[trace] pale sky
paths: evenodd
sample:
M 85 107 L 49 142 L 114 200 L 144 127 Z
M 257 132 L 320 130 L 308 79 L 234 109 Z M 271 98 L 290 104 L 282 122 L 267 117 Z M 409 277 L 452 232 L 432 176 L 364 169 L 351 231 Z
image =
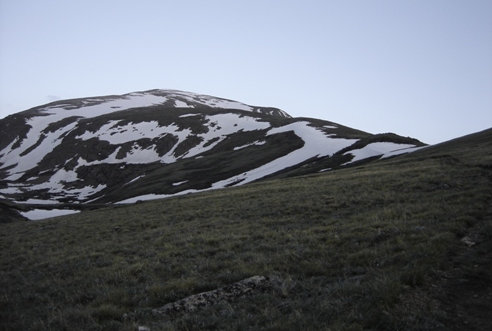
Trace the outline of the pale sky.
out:
M 79 1 L 57 0 L 0 0 L 0 117 L 59 99 L 126 93 L 157 88 L 182 90 L 232 99 L 252 105 L 278 107 L 297 117 L 319 118 L 373 133 L 391 132 L 417 138 L 427 143 L 435 143 L 492 127 L 492 0 L 238 0 L 191 0 L 159 1 L 91 0 Z

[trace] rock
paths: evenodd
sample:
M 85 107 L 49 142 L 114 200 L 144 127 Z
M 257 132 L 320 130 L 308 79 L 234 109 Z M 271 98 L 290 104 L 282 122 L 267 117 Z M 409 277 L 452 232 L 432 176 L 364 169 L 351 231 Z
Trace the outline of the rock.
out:
M 201 308 L 213 305 L 221 301 L 229 301 L 233 299 L 250 293 L 255 290 L 264 290 L 272 286 L 271 285 L 268 278 L 264 276 L 260 276 L 256 275 L 224 287 L 190 296 L 175 302 L 169 303 L 159 308 L 153 310 L 153 314 L 170 314 L 180 312 L 191 312 Z
M 469 247 L 475 246 L 476 242 L 472 240 L 469 236 L 466 236 L 462 238 L 461 241 Z

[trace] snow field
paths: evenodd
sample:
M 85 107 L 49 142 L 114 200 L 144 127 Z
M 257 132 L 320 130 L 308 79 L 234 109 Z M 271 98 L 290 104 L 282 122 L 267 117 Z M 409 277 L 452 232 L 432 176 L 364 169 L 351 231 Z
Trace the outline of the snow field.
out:
M 73 214 L 81 212 L 77 210 L 59 209 L 53 209 L 49 210 L 39 209 L 35 209 L 25 212 L 21 212 L 21 215 L 31 220 L 40 220 L 48 218 L 66 215 Z
M 143 138 L 152 139 L 162 137 L 169 134 L 179 139 L 171 150 L 160 157 L 154 148 L 148 149 L 141 149 L 136 143 L 124 158 L 118 159 L 116 158 L 119 148 L 106 159 L 98 161 L 88 162 L 84 160 L 79 160 L 79 164 L 90 165 L 105 163 L 131 163 L 135 164 L 159 161 L 163 163 L 171 163 L 176 161 L 179 157 L 174 155 L 175 150 L 179 144 L 186 140 L 192 133 L 191 129 L 181 129 L 174 124 L 166 126 L 159 126 L 158 122 L 154 121 L 137 123 L 128 123 L 124 125 L 118 125 L 119 121 L 110 121 L 95 132 L 86 132 L 76 138 L 86 140 L 93 138 L 97 138 L 108 142 L 114 145 L 122 144 Z M 205 124 L 208 128 L 208 132 L 196 135 L 202 140 L 199 144 L 185 153 L 182 157 L 191 157 L 212 149 L 229 135 L 241 131 L 249 131 L 265 129 L 270 127 L 269 122 L 261 122 L 257 118 L 232 114 L 218 114 L 205 117 Z M 218 139 L 212 143 L 209 141 Z
M 42 132 L 52 123 L 55 123 L 68 117 L 76 117 L 91 118 L 118 111 L 139 107 L 145 107 L 166 102 L 167 98 L 149 94 L 135 93 L 130 95 L 111 100 L 105 100 L 98 104 L 68 110 L 60 106 L 53 106 L 45 108 L 43 112 L 43 116 L 34 116 L 27 120 L 26 124 L 32 127 L 31 128 L 22 142 L 20 147 L 15 149 L 10 145 L 0 152 L 4 156 L 2 158 L 3 168 L 17 164 L 14 168 L 7 170 L 10 175 L 23 172 L 33 168 L 40 162 L 43 157 L 51 152 L 55 147 L 61 143 L 60 137 L 64 134 L 72 130 L 77 124 L 77 122 L 72 123 L 54 132 L 51 132 L 42 136 Z M 42 143 L 25 155 L 20 155 L 36 144 L 41 139 Z M 7 179 L 14 180 L 21 176 L 17 175 L 18 176 Z
M 55 200 L 51 200 L 33 199 L 32 198 L 25 201 L 16 201 L 16 203 L 23 204 L 45 204 L 49 205 L 51 204 L 55 204 L 59 203 L 59 202 Z
M 259 121 L 255 118 L 236 114 L 218 114 L 205 117 L 205 122 L 208 127 L 208 132 L 197 135 L 202 139 L 200 143 L 181 156 L 176 156 L 174 153 L 179 144 L 186 140 L 192 133 L 191 129 L 181 129 L 174 124 L 160 127 L 157 121 L 119 124 L 123 121 L 110 121 L 94 132 L 87 132 L 75 138 L 83 140 L 95 138 L 106 141 L 113 145 L 118 145 L 144 138 L 152 139 L 162 137 L 169 134 L 177 138 L 177 142 L 170 151 L 163 155 L 159 155 L 154 147 L 142 148 L 136 141 L 123 158 L 116 158 L 122 146 L 117 147 L 106 159 L 88 162 L 80 156 L 77 161 L 77 165 L 71 170 L 60 169 L 45 183 L 24 187 L 25 190 L 37 190 L 48 189 L 50 193 L 58 193 L 65 192 L 69 195 L 76 196 L 78 200 L 83 200 L 104 189 L 107 185 L 100 185 L 96 187 L 87 186 L 81 189 L 66 189 L 65 184 L 79 180 L 76 171 L 80 166 L 90 166 L 100 164 L 117 164 L 121 163 L 132 164 L 141 164 L 154 162 L 171 163 L 182 157 L 192 157 L 212 149 L 229 135 L 241 131 L 247 131 L 265 129 L 270 127 L 269 123 Z M 2 193 L 21 193 L 22 190 L 10 188 L 1 190 Z M 210 144 L 213 139 L 217 140 Z
M 208 189 L 199 190 L 191 189 L 186 190 L 173 194 L 148 194 L 134 197 L 119 201 L 114 204 L 130 204 L 135 203 L 138 201 L 146 201 L 160 199 L 176 196 L 184 195 L 192 193 L 200 192 L 209 190 L 212 188 L 208 188 Z
M 174 106 L 177 108 L 194 108 L 194 105 L 191 104 L 191 105 L 183 101 L 179 100 L 175 100 L 174 102 Z
M 245 116 L 241 116 L 237 114 L 229 113 L 225 114 L 219 114 L 204 117 L 206 118 L 208 128 L 208 132 L 196 135 L 202 139 L 201 143 L 189 150 L 185 155 L 185 157 L 192 157 L 200 154 L 212 149 L 229 135 L 241 131 L 251 131 L 267 129 L 271 125 L 267 122 L 263 122 L 253 117 Z M 212 143 L 209 142 L 215 139 L 218 139 Z
M 409 145 L 413 147 L 403 148 L 402 148 L 391 151 L 384 154 L 381 158 L 386 158 L 402 154 L 409 153 L 425 148 L 430 146 L 419 146 Z
M 312 157 L 320 157 L 334 154 L 335 152 L 352 144 L 358 139 L 331 138 L 322 131 L 310 126 L 308 122 L 297 122 L 284 126 L 270 129 L 266 135 L 278 134 L 285 132 L 292 131 L 305 142 L 304 146 L 286 155 L 257 168 L 251 170 L 224 180 L 214 183 L 208 188 L 201 190 L 190 189 L 179 192 L 175 194 L 149 194 L 127 199 L 117 202 L 119 204 L 134 203 L 139 200 L 143 201 L 166 198 L 191 193 L 207 191 L 209 190 L 223 188 L 230 185 L 240 185 L 248 183 L 300 163 Z M 233 118 L 228 116 L 217 119 L 222 123 L 228 122 L 229 128 Z M 250 128 L 258 128 L 264 126 L 258 126 L 252 122 Z M 228 132 L 227 128 L 223 131 Z
M 0 152 L 2 168 L 14 166 L 7 171 L 10 176 L 7 180 L 16 180 L 22 176 L 23 172 L 33 168 L 62 141 L 62 136 L 74 129 L 77 125 L 77 120 L 70 124 L 53 132 L 42 133 L 48 126 L 69 117 L 92 118 L 118 111 L 161 104 L 173 99 L 175 107 L 186 108 L 194 108 L 193 102 L 216 108 L 244 110 L 252 112 L 254 108 L 239 102 L 186 92 L 169 90 L 157 90 L 159 91 L 138 92 L 116 97 L 112 99 L 90 98 L 82 101 L 84 105 L 75 109 L 71 104 L 59 104 L 55 106 L 49 106 L 41 110 L 42 115 L 29 118 L 26 122 L 31 128 L 17 149 L 12 149 L 14 141 Z M 158 129 L 157 122 L 141 123 L 139 127 L 132 127 L 133 132 L 121 127 L 117 128 L 114 123 L 109 122 L 105 127 L 109 132 L 105 132 L 102 127 L 97 136 L 102 140 L 106 140 L 113 144 L 121 143 L 123 141 L 136 140 L 129 137 L 136 132 L 146 137 L 156 137 L 164 133 L 164 128 L 151 134 L 152 129 Z M 79 137 L 87 140 L 92 134 L 88 132 Z M 164 162 L 172 162 L 172 158 L 167 157 Z M 197 151 L 195 151 L 189 155 L 196 155 Z M 23 153 L 32 148 L 28 154 Z M 158 93 L 166 95 L 154 95 Z
M 348 162 L 344 163 L 344 165 L 348 164 L 371 157 L 378 156 L 382 156 L 383 158 L 409 152 L 409 149 L 415 149 L 415 145 L 409 144 L 400 144 L 389 142 L 377 142 L 375 143 L 371 143 L 360 149 L 348 151 L 343 155 L 351 154 L 354 156 L 353 159 Z
M 353 144 L 358 139 L 333 138 L 329 137 L 322 131 L 313 127 L 309 126 L 309 122 L 296 122 L 282 127 L 274 128 L 268 131 L 267 136 L 284 132 L 292 131 L 305 142 L 304 146 L 286 155 L 257 168 L 231 178 L 217 182 L 213 184 L 213 188 L 219 188 L 236 183 L 245 184 L 298 164 L 313 157 L 321 157 L 331 155 L 344 148 Z
M 130 122 L 125 125 L 118 125 L 118 123 L 123 121 L 109 121 L 108 123 L 100 127 L 99 131 L 93 132 L 87 131 L 83 134 L 76 137 L 77 139 L 86 140 L 93 138 L 97 138 L 100 140 L 106 141 L 113 145 L 118 144 L 122 144 L 130 141 L 134 141 L 143 138 L 153 139 L 159 137 L 168 133 L 172 133 L 178 131 L 178 127 L 174 125 L 168 126 L 159 126 L 158 122 L 154 121 L 135 123 Z

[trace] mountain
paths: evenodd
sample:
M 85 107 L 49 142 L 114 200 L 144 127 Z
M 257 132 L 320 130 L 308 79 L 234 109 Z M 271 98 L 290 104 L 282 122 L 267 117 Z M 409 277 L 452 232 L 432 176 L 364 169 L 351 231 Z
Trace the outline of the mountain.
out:
M 69 204 L 79 210 L 82 205 L 131 202 L 244 184 L 266 178 L 290 176 L 325 171 L 412 151 L 425 145 L 418 140 L 391 134 L 371 134 L 319 119 L 295 118 L 277 108 L 252 106 L 231 100 L 175 90 L 150 90 L 126 94 L 57 101 L 8 116 L 0 121 L 0 199 L 30 205 Z

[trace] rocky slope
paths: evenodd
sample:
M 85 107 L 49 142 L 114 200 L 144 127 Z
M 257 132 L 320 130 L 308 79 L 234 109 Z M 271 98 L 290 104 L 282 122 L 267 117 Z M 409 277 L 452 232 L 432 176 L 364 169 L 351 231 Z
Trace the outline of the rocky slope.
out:
M 27 110 L 0 120 L 0 199 L 27 204 L 47 205 L 65 203 L 75 204 L 124 203 L 238 185 L 274 176 L 287 176 L 324 171 L 407 152 L 424 145 L 417 140 L 390 134 L 374 135 L 320 119 L 294 118 L 277 108 L 250 106 L 236 101 L 174 90 L 151 90 L 116 96 L 106 96 L 59 101 Z

